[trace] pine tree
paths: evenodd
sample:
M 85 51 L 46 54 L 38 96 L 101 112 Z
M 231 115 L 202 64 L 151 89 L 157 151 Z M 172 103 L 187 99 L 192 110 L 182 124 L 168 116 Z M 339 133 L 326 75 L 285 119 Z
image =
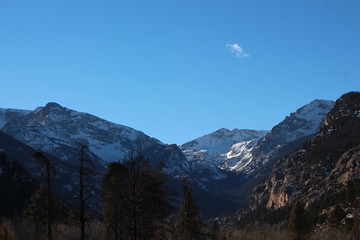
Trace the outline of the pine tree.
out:
M 169 206 L 168 201 L 168 197 L 169 191 L 165 184 L 165 176 L 160 170 L 152 169 L 147 159 L 141 155 L 137 155 L 132 152 L 128 159 L 123 164 L 119 163 L 109 163 L 108 169 L 103 178 L 102 192 L 104 203 L 104 216 L 111 236 L 115 239 L 149 239 L 155 236 L 156 231 L 160 221 L 167 215 Z
M 186 240 L 201 239 L 203 235 L 201 230 L 203 226 L 203 224 L 198 208 L 192 195 L 192 190 L 185 179 L 181 182 L 183 182 L 183 201 L 179 209 L 176 221 L 176 239 Z
M 103 211 L 105 219 L 105 223 L 107 227 L 108 235 L 108 239 L 119 240 L 124 234 L 125 227 L 127 224 L 125 220 L 125 208 L 127 207 L 125 201 L 126 196 L 124 184 L 126 175 L 126 169 L 124 165 L 120 163 L 116 162 L 108 163 L 108 168 L 103 177 L 102 182 Z
M 151 168 L 149 161 L 142 155 L 132 152 L 130 155 L 128 160 L 124 162 L 124 165 L 127 170 L 127 176 L 125 179 L 125 187 L 127 194 L 128 210 L 128 218 L 131 224 L 130 239 L 148 239 L 154 236 L 157 222 L 166 215 L 169 207 L 167 196 L 169 192 L 165 184 L 165 175 L 157 170 Z
M 0 218 L 4 217 L 8 218 L 22 215 L 25 207 L 28 203 L 32 194 L 36 187 L 36 182 L 20 163 L 16 161 L 11 161 L 7 159 L 7 154 L 0 152 L 0 214 Z
M 35 153 L 34 151 L 33 157 L 37 159 L 38 161 L 45 169 L 42 173 L 42 179 L 45 184 L 46 196 L 47 204 L 45 205 L 46 207 L 47 217 L 46 215 L 47 221 L 47 226 L 48 240 L 52 240 L 52 218 L 53 220 L 52 211 L 53 211 L 52 198 L 53 193 L 52 192 L 52 178 L 55 173 L 55 168 L 44 154 L 40 151 L 36 151 Z
M 30 203 L 26 210 L 26 214 L 29 219 L 34 223 L 35 229 L 36 239 L 41 238 L 37 235 L 39 235 L 41 226 L 44 224 L 48 224 L 48 214 L 49 216 L 48 209 L 47 203 L 48 205 L 48 191 L 47 187 L 41 187 L 35 191 L 30 200 Z M 66 213 L 64 201 L 59 198 L 51 191 L 51 210 L 50 208 L 51 216 L 51 224 L 54 221 L 63 221 L 66 217 L 64 214 Z

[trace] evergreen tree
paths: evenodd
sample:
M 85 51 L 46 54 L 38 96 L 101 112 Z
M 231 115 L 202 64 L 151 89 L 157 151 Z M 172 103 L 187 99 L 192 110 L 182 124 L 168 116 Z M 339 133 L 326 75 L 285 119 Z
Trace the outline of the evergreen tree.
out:
M 35 239 L 41 238 L 39 236 L 41 228 L 44 224 L 48 224 L 48 218 L 49 214 L 48 209 L 49 209 L 48 204 L 48 191 L 47 187 L 41 187 L 35 191 L 30 200 L 30 204 L 26 210 L 26 214 L 29 219 L 34 223 L 35 229 Z M 54 221 L 62 221 L 67 217 L 63 214 L 67 212 L 65 206 L 64 201 L 60 199 L 51 191 L 51 206 L 50 210 L 51 220 L 51 224 Z
M 6 153 L 0 152 L 0 214 L 0 218 L 4 217 L 7 218 L 16 216 L 20 216 L 23 214 L 25 207 L 28 203 L 33 192 L 36 186 L 36 182 L 20 163 L 16 161 L 8 161 Z
M 109 230 L 114 239 L 149 239 L 155 236 L 156 231 L 160 221 L 167 215 L 169 207 L 168 200 L 169 192 L 165 184 L 165 176 L 160 170 L 151 168 L 149 162 L 145 157 L 131 153 L 128 160 L 123 163 L 109 163 L 108 169 L 103 178 L 103 182 L 102 191 L 104 203 L 104 216 Z
M 46 209 L 47 217 L 46 215 L 47 223 L 47 228 L 48 240 L 52 240 L 52 222 L 53 218 L 52 214 L 53 210 L 52 199 L 53 194 L 52 191 L 52 181 L 53 176 L 55 173 L 55 168 L 46 156 L 40 151 L 36 151 L 35 153 L 34 151 L 33 157 L 37 159 L 40 164 L 41 165 L 45 168 L 41 175 L 42 175 L 42 180 L 46 187 L 42 188 L 46 191 Z
M 297 201 L 293 207 L 292 207 L 289 220 L 288 223 L 289 230 L 291 231 L 292 235 L 292 239 L 300 240 L 300 239 L 304 238 L 309 229 L 308 219 L 307 219 L 306 215 L 305 210 L 302 204 L 298 202 Z
M 107 227 L 108 235 L 108 239 L 118 240 L 124 235 L 125 227 L 127 224 L 125 220 L 126 204 L 125 200 L 126 196 L 125 188 L 124 184 L 126 175 L 126 169 L 124 165 L 120 163 L 116 162 L 108 163 L 108 168 L 103 177 L 102 182 L 103 211 L 105 219 L 105 223 Z
M 186 240 L 201 239 L 203 235 L 201 230 L 203 226 L 203 224 L 198 208 L 192 195 L 192 190 L 185 179 L 183 179 L 183 201 L 179 209 L 176 221 L 176 239 Z

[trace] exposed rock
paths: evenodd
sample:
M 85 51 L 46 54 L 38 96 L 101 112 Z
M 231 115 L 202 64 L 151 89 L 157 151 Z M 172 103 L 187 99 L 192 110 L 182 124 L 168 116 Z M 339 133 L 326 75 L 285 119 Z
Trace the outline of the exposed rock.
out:
M 262 205 L 270 209 L 278 209 L 300 200 L 307 206 L 314 204 L 320 199 L 331 196 L 348 188 L 347 187 L 360 182 L 360 120 L 359 116 L 360 108 L 360 93 L 356 92 L 352 92 L 342 96 L 336 102 L 333 108 L 327 115 L 319 131 L 300 148 L 286 157 L 276 162 L 270 175 L 265 182 L 257 186 L 254 191 L 251 205 L 252 209 Z

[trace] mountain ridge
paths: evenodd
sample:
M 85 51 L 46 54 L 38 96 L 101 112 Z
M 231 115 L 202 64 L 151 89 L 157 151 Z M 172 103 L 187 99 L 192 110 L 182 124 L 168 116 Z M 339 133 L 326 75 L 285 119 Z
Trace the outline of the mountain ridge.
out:
M 46 106 L 37 108 L 33 111 L 19 118 L 15 121 L 9 121 L 3 126 L 2 131 L 34 148 L 46 152 L 50 152 L 60 156 L 65 161 L 71 161 L 76 158 L 76 153 L 72 150 L 77 143 L 88 145 L 89 149 L 93 154 L 93 158 L 97 159 L 98 162 L 105 166 L 106 162 L 117 161 L 122 161 L 127 157 L 130 152 L 134 150 L 140 153 L 146 153 L 151 158 L 162 158 L 169 157 L 172 165 L 169 164 L 168 172 L 184 170 L 182 168 L 186 167 L 182 161 L 183 156 L 175 153 L 175 155 L 168 153 L 168 145 L 162 143 L 158 140 L 150 137 L 141 132 L 129 127 L 122 125 L 113 123 L 90 114 L 78 112 L 64 107 L 56 103 L 48 103 Z M 162 152 L 163 156 L 158 154 L 152 157 L 149 148 L 156 152 Z M 158 161 L 167 159 L 155 159 Z
M 251 195 L 250 189 L 267 173 L 266 169 L 271 167 L 272 160 L 303 143 L 308 138 L 303 134 L 310 134 L 318 128 L 318 123 L 322 120 L 322 116 L 330 110 L 331 101 L 315 100 L 288 116 L 271 130 L 227 129 L 223 128 L 179 146 L 174 144 L 168 145 L 147 135 L 142 132 L 126 126 L 110 122 L 93 115 L 72 110 L 53 102 L 47 104 L 32 111 L 0 109 L 0 118 L 4 123 L 1 131 L 35 149 L 48 152 L 55 156 L 60 156 L 61 160 L 75 166 L 78 164 L 78 153 L 75 147 L 77 143 L 85 144 L 89 146 L 90 157 L 95 163 L 99 172 L 103 172 L 108 162 L 115 161 L 122 161 L 134 150 L 148 157 L 155 166 L 162 159 L 165 164 L 165 171 L 173 179 L 189 178 L 195 193 L 200 199 L 210 198 L 213 202 L 200 205 L 206 216 L 223 213 L 221 209 L 225 209 L 234 211 L 241 205 L 247 202 Z M 283 138 L 295 129 L 299 132 L 294 141 L 290 138 Z M 219 207 L 218 203 L 226 203 L 227 207 Z

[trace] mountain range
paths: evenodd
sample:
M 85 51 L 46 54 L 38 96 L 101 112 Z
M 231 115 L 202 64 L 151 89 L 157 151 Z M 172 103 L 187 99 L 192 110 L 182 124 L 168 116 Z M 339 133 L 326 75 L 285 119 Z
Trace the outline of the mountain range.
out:
M 189 179 L 194 189 L 194 194 L 205 217 L 215 216 L 227 212 L 235 211 L 241 206 L 245 206 L 251 198 L 252 190 L 272 173 L 275 162 L 292 153 L 312 138 L 313 134 L 317 133 L 322 125 L 323 121 L 334 105 L 334 101 L 314 100 L 292 113 L 270 130 L 221 129 L 178 146 L 165 144 L 160 141 L 132 128 L 118 124 L 113 123 L 87 113 L 83 113 L 72 110 L 55 103 L 49 103 L 34 110 L 0 109 L 0 149 L 8 154 L 10 158 L 20 160 L 33 176 L 38 178 L 39 168 L 31 157 L 31 153 L 37 149 L 47 153 L 54 162 L 59 173 L 57 180 L 58 192 L 69 197 L 76 188 L 76 169 L 79 158 L 77 148 L 78 144 L 84 144 L 88 146 L 90 157 L 96 166 L 96 173 L 93 177 L 93 181 L 99 181 L 109 162 L 116 161 L 124 161 L 131 151 L 136 151 L 147 157 L 154 165 L 161 161 L 165 163 L 165 171 L 169 176 L 170 182 L 176 191 L 179 187 L 178 180 L 184 177 Z M 97 186 L 95 191 L 98 197 L 101 186 Z M 253 196 L 253 202 L 260 201 L 258 196 L 255 201 Z M 271 192 L 270 188 L 267 184 L 267 191 Z

